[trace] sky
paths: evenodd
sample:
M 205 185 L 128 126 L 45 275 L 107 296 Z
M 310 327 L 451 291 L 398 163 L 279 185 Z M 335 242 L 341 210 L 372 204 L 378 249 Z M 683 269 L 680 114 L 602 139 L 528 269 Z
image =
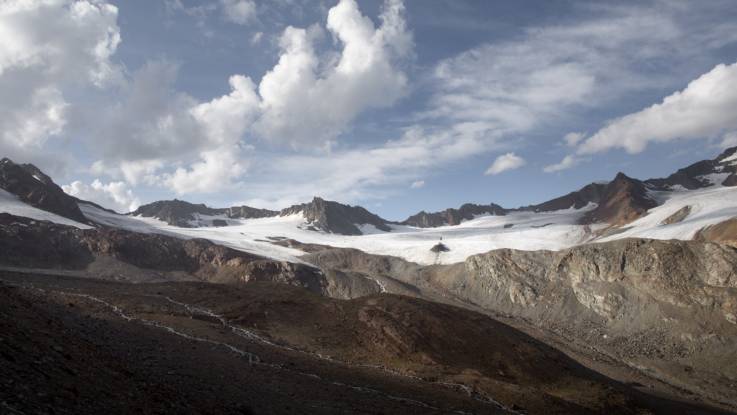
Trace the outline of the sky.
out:
M 737 4 L 732 0 L 575 1 L 407 0 L 1 0 L 0 5 L 0 156 L 38 165 L 69 193 L 124 213 L 151 201 L 176 198 L 218 207 L 241 205 L 278 209 L 316 197 L 361 205 L 387 219 L 400 220 L 421 210 L 436 211 L 470 202 L 516 207 L 542 202 L 596 181 L 610 180 L 620 171 L 637 178 L 663 177 L 693 162 L 712 157 L 737 142 Z

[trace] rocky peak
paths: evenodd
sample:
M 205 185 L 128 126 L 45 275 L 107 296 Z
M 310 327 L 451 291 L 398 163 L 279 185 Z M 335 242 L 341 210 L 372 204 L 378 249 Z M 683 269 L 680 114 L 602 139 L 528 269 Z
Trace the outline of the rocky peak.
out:
M 387 221 L 359 206 L 355 206 L 345 205 L 337 202 L 325 200 L 319 197 L 314 197 L 312 201 L 308 203 L 292 206 L 281 211 L 279 215 L 284 216 L 301 213 L 312 228 L 326 232 L 347 235 L 361 235 L 362 233 L 357 225 L 372 225 L 378 229 L 384 231 L 391 231 Z
M 633 221 L 645 214 L 649 208 L 657 207 L 657 202 L 648 195 L 648 186 L 642 181 L 628 177 L 624 173 L 619 172 L 612 181 L 606 185 L 596 208 L 585 215 L 582 220 L 582 223 L 590 224 L 595 223 L 607 223 L 613 226 L 619 226 Z
M 173 200 L 157 201 L 140 207 L 130 214 L 136 216 L 153 217 L 163 221 L 173 226 L 184 227 L 193 227 L 192 222 L 196 220 L 198 215 L 219 216 L 224 216 L 228 218 L 237 218 L 241 219 L 266 217 L 275 216 L 277 212 L 264 209 L 259 209 L 246 206 L 240 206 L 225 208 L 211 208 L 203 204 L 195 204 L 175 199 Z M 224 222 L 221 219 L 218 223 Z M 214 220 L 212 225 L 216 225 Z
M 725 186 L 732 186 L 737 185 L 737 147 L 733 147 L 725 150 L 713 160 L 703 160 L 690 165 L 677 171 L 666 178 L 652 179 L 646 181 L 646 183 L 660 190 L 669 190 L 676 186 L 680 186 L 687 189 L 697 189 L 711 186 L 715 184 L 721 184 Z M 721 182 L 714 182 L 715 179 L 721 180 Z M 726 174 L 726 176 L 717 176 L 720 174 Z M 717 175 L 710 178 L 709 175 Z
M 467 203 L 458 208 L 450 208 L 443 211 L 430 213 L 422 211 L 410 217 L 400 224 L 424 228 L 429 228 L 450 225 L 457 225 L 466 220 L 470 220 L 477 216 L 484 215 L 494 215 L 501 216 L 506 214 L 507 210 L 496 204 L 482 205 Z
M 590 183 L 577 191 L 569 193 L 565 195 L 537 205 L 533 205 L 525 207 L 520 210 L 529 210 L 537 212 L 548 212 L 572 208 L 576 209 L 580 209 L 592 203 L 599 204 L 604 193 L 608 183 Z
M 33 164 L 17 164 L 7 158 L 3 158 L 0 162 L 0 188 L 5 190 L 15 195 L 24 202 L 35 207 L 86 224 L 86 219 L 78 207 L 76 199 L 68 195 L 45 174 Z

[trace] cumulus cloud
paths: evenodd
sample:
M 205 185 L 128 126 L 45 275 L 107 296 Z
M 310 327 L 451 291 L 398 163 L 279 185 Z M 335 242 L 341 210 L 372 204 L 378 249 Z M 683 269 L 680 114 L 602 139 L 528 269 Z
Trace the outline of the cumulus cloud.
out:
M 80 199 L 90 201 L 111 209 L 124 213 L 136 210 L 140 205 L 140 200 L 133 193 L 126 183 L 120 181 L 104 184 L 99 179 L 95 179 L 90 185 L 86 184 L 80 181 L 75 181 L 67 185 L 63 185 L 62 188 L 65 192 Z
M 571 168 L 578 164 L 581 160 L 575 156 L 571 155 L 567 155 L 558 163 L 546 166 L 543 170 L 547 173 L 557 172 Z
M 417 189 L 421 188 L 425 186 L 425 181 L 423 180 L 418 180 L 413 182 L 412 182 L 410 186 L 411 189 Z
M 287 27 L 280 37 L 281 54 L 275 66 L 265 74 L 257 86 L 248 76 L 236 75 L 230 77 L 231 93 L 202 103 L 173 87 L 177 74 L 177 66 L 165 61 L 149 62 L 136 72 L 126 86 L 123 99 L 109 111 L 96 137 L 102 156 L 99 166 L 113 177 L 123 176 L 130 183 L 153 183 L 165 186 L 180 194 L 216 191 L 234 183 L 247 171 L 249 163 L 242 158 L 245 139 L 254 138 L 277 144 L 287 143 L 293 148 L 323 146 L 333 141 L 358 114 L 368 109 L 391 105 L 406 92 L 407 79 L 396 63 L 412 49 L 412 39 L 405 27 L 402 2 L 388 0 L 384 6 L 379 27 L 360 12 L 355 0 L 343 0 L 329 11 L 326 27 L 342 47 L 337 54 L 319 54 L 313 45 L 321 30 L 317 25 L 307 29 Z M 166 171 L 167 160 L 175 160 L 181 164 L 173 171 Z
M 88 86 L 101 87 L 118 82 L 121 78 L 120 68 L 110 60 L 120 41 L 120 32 L 116 22 L 118 8 L 104 1 L 86 1 L 57 0 L 36 2 L 20 1 L 7 1 L 0 3 L 0 107 L 0 146 L 8 156 L 26 155 L 30 152 L 40 153 L 48 139 L 61 135 L 68 123 L 67 114 L 70 104 L 65 96 L 68 89 L 80 90 Z
M 498 156 L 489 168 L 485 171 L 485 175 L 496 175 L 501 173 L 505 171 L 512 170 L 519 168 L 525 165 L 526 161 L 512 152 Z
M 252 0 L 222 0 L 220 1 L 225 19 L 234 23 L 244 25 L 255 19 L 257 12 L 256 3 Z
M 664 142 L 679 139 L 714 138 L 737 128 L 737 87 L 737 63 L 729 65 L 721 64 L 689 83 L 686 88 L 665 98 L 662 102 L 642 110 L 611 121 L 603 128 L 584 141 L 578 149 L 578 154 L 590 154 L 602 152 L 614 148 L 622 148 L 631 153 L 640 153 L 652 142 Z
M 329 10 L 326 28 L 343 47 L 335 61 L 322 62 L 314 48 L 315 31 L 291 27 L 285 29 L 279 41 L 282 53 L 276 66 L 263 76 L 258 88 L 261 99 L 260 107 L 262 114 L 255 127 L 261 137 L 269 140 L 288 143 L 295 147 L 327 142 L 334 139 L 358 114 L 368 109 L 390 106 L 406 93 L 407 77 L 397 64 L 412 48 L 412 39 L 405 26 L 402 1 L 388 0 L 384 6 L 379 27 L 361 13 L 355 0 L 342 0 Z
M 165 175 L 164 183 L 178 194 L 183 194 L 196 192 L 201 193 L 206 193 L 220 191 L 225 189 L 232 188 L 236 179 L 243 175 L 247 167 L 241 160 L 237 149 L 230 147 L 221 147 L 214 150 L 203 151 L 200 155 L 201 159 L 193 164 L 188 168 L 179 168 L 172 174 Z
M 103 111 L 101 119 L 95 123 L 97 129 L 91 137 L 97 150 L 109 161 L 126 161 L 167 157 L 176 157 L 189 153 L 205 144 L 203 127 L 189 111 L 199 103 L 187 94 L 176 91 L 174 87 L 178 69 L 175 64 L 165 61 L 149 61 L 136 71 L 124 89 L 119 101 Z

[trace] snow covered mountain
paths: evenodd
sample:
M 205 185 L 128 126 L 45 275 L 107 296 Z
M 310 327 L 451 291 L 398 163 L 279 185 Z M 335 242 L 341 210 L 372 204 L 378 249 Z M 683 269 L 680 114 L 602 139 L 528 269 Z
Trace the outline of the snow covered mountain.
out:
M 131 216 L 157 219 L 173 226 L 188 228 L 237 225 L 237 219 L 246 219 L 293 216 L 298 214 L 303 216 L 305 220 L 304 229 L 344 235 L 360 235 L 365 232 L 378 231 L 391 231 L 387 221 L 359 206 L 351 206 L 315 197 L 311 202 L 292 206 L 279 211 L 275 211 L 244 206 L 240 206 L 225 208 L 210 208 L 203 204 L 194 204 L 179 200 L 159 201 L 139 207 L 136 211 L 130 213 Z
M 466 203 L 457 209 L 453 208 L 449 208 L 443 211 L 430 213 L 423 211 L 411 216 L 400 224 L 424 228 L 429 228 L 450 225 L 457 225 L 466 220 L 474 219 L 475 217 L 489 215 L 505 215 L 508 211 L 497 204 L 482 205 Z
M 46 175 L 39 169 L 31 164 L 17 164 L 4 157 L 0 162 L 0 188 L 14 195 L 21 201 L 33 207 L 79 222 L 85 222 L 86 219 L 77 205 L 77 200 L 73 197 L 68 195 Z M 3 199 L 8 200 L 6 194 Z
M 129 215 L 160 219 L 172 226 L 185 227 L 218 226 L 227 226 L 230 219 L 244 219 L 276 216 L 279 212 L 245 206 L 240 206 L 225 208 L 210 208 L 203 204 L 195 204 L 175 199 L 174 200 L 160 201 L 141 206 Z
M 433 213 L 422 212 L 401 223 L 392 223 L 358 206 L 350 206 L 317 198 L 308 203 L 292 206 L 279 212 L 245 207 L 217 209 L 176 200 L 156 202 L 142 207 L 130 215 L 121 215 L 66 195 L 45 175 L 31 166 L 18 165 L 6 159 L 0 164 L 0 188 L 5 190 L 0 199 L 0 211 L 22 216 L 83 227 L 90 223 L 145 233 L 160 233 L 187 239 L 202 238 L 239 250 L 266 257 L 300 263 L 303 252 L 282 241 L 291 240 L 306 244 L 316 244 L 359 249 L 369 253 L 396 256 L 422 264 L 461 262 L 469 256 L 501 248 L 529 250 L 558 250 L 582 244 L 633 237 L 658 239 L 713 240 L 729 244 L 737 243 L 735 220 L 737 216 L 737 148 L 730 148 L 714 159 L 697 162 L 663 179 L 637 180 L 620 173 L 609 183 L 593 183 L 567 195 L 536 205 L 508 210 L 497 205 L 465 205 L 460 208 Z M 430 250 L 441 238 L 448 252 L 434 252 Z

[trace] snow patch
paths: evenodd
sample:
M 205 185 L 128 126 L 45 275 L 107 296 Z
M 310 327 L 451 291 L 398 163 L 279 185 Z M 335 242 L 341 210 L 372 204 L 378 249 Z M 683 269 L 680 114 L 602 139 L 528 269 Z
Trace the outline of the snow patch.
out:
M 0 188 L 0 212 L 7 213 L 16 216 L 28 218 L 41 221 L 48 221 L 63 225 L 72 226 L 81 229 L 91 229 L 92 227 L 44 210 L 38 209 L 23 202 L 16 196 Z

